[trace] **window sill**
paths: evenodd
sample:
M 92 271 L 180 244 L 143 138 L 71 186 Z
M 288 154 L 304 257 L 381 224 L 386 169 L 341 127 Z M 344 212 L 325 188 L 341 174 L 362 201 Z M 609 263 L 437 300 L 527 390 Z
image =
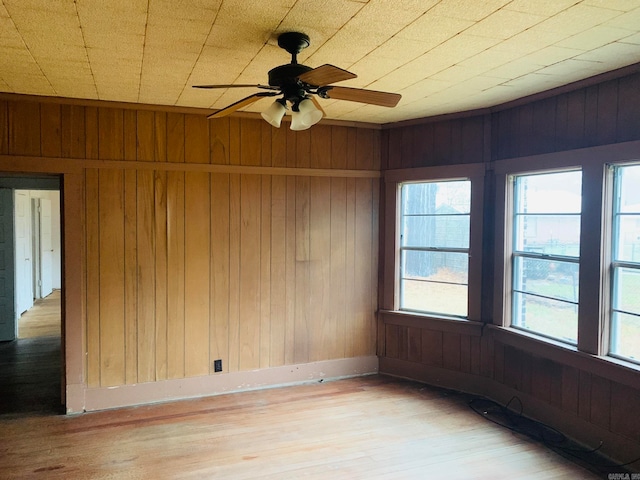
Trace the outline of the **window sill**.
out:
M 417 328 L 464 334 L 476 336 L 481 336 L 484 324 L 481 322 L 453 317 L 438 316 L 424 313 L 394 310 L 380 310 L 378 313 L 384 324 L 396 325 Z
M 640 382 L 640 365 L 607 356 L 593 355 L 580 351 L 574 346 L 509 327 L 505 327 L 493 325 L 488 325 L 488 333 L 497 341 L 505 345 L 521 349 L 537 356 L 548 358 L 553 361 L 576 368 L 631 387 L 636 388 Z

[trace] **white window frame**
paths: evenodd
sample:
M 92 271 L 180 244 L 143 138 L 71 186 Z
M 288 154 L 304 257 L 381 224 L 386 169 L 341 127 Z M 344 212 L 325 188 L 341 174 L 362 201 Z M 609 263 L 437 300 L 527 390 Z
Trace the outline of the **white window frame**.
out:
M 610 165 L 640 162 L 640 142 L 629 142 L 624 144 L 618 144 L 495 161 L 493 165 L 495 172 L 495 197 L 492 202 L 495 207 L 494 237 L 495 241 L 494 266 L 493 328 L 495 337 L 507 343 L 534 351 L 542 351 L 553 358 L 560 358 L 576 366 L 585 365 L 588 358 L 597 357 L 600 365 L 615 364 L 624 368 L 617 373 L 634 375 L 640 369 L 640 365 L 609 356 L 610 299 L 611 285 L 611 250 L 612 192 L 613 182 Z M 582 212 L 580 232 L 580 273 L 578 319 L 578 342 L 575 346 L 511 327 L 511 270 L 510 233 L 512 229 L 512 197 L 509 193 L 508 176 L 571 169 L 582 169 Z M 567 356 L 565 352 L 579 352 L 586 355 Z
M 514 298 L 516 291 L 524 294 L 529 294 L 531 292 L 517 291 L 514 285 L 514 272 L 516 268 L 516 258 L 527 258 L 564 263 L 576 264 L 580 268 L 580 256 L 576 257 L 571 257 L 554 254 L 546 254 L 534 252 L 525 252 L 516 249 L 516 217 L 520 212 L 516 212 L 516 178 L 537 175 L 555 174 L 569 172 L 582 172 L 580 168 L 560 168 L 562 169 L 518 173 L 507 176 L 508 184 L 508 194 L 511 198 L 510 204 L 511 208 L 510 213 L 510 231 L 506 232 L 509 244 L 509 257 L 510 269 L 509 273 L 510 283 L 509 288 L 510 292 L 509 325 L 513 328 L 571 345 L 576 345 L 578 341 L 572 342 L 558 338 L 544 332 L 529 330 L 516 324 L 514 312 Z M 579 306 L 579 302 L 577 300 L 574 305 Z
M 605 283 L 608 295 L 607 300 L 606 318 L 605 328 L 603 334 L 603 348 L 607 355 L 611 358 L 640 365 L 640 359 L 633 359 L 617 354 L 612 351 L 613 335 L 613 321 L 614 311 L 613 298 L 616 293 L 616 283 L 615 281 L 616 269 L 621 268 L 628 268 L 640 271 L 640 263 L 634 262 L 615 260 L 613 256 L 613 250 L 616 245 L 617 239 L 615 235 L 615 229 L 617 225 L 617 219 L 616 215 L 618 206 L 618 194 L 620 186 L 616 182 L 616 177 L 615 173 L 616 167 L 635 166 L 640 166 L 640 161 L 633 162 L 623 162 L 610 164 L 607 174 L 608 191 L 612 192 L 607 197 L 608 203 L 606 212 L 610 216 L 607 223 L 608 229 L 608 238 L 609 244 L 607 261 L 609 274 L 605 278 Z
M 384 231 L 385 255 L 383 262 L 384 269 L 383 282 L 383 294 L 380 307 L 382 311 L 398 312 L 400 295 L 400 249 L 401 187 L 403 183 L 433 182 L 455 180 L 471 180 L 470 232 L 467 298 L 467 317 L 463 318 L 436 313 L 427 313 L 411 311 L 402 311 L 402 313 L 428 318 L 481 321 L 482 257 L 482 231 L 484 203 L 484 186 L 485 164 L 468 164 L 447 166 L 392 170 L 386 171 L 384 175 L 384 218 L 396 220 L 386 222 Z

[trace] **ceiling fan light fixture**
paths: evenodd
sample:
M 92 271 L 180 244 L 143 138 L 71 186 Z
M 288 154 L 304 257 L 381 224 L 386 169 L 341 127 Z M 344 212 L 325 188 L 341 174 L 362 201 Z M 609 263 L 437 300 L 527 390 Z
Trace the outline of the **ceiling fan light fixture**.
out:
M 322 119 L 323 115 L 322 111 L 317 108 L 311 99 L 305 98 L 297 105 L 299 113 L 301 116 L 301 122 L 310 127 L 316 124 Z
M 292 117 L 290 128 L 291 130 L 298 131 L 309 129 L 312 126 L 303 122 L 303 114 L 298 111 L 293 110 L 291 115 Z
M 286 112 L 286 104 L 283 98 L 278 100 L 274 101 L 268 109 L 261 113 L 262 118 L 276 128 L 280 128 L 281 121 L 284 116 Z

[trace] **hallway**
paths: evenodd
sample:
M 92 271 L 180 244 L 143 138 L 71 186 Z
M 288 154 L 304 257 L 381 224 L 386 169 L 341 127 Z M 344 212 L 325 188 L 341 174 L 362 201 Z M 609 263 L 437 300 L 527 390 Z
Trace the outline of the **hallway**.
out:
M 12 342 L 0 342 L 0 388 L 3 392 L 0 396 L 0 418 L 16 416 L 48 415 L 62 413 L 61 400 L 61 341 L 60 328 L 61 322 L 60 291 L 56 290 L 48 298 L 37 300 L 32 308 L 22 316 L 19 322 L 19 339 Z

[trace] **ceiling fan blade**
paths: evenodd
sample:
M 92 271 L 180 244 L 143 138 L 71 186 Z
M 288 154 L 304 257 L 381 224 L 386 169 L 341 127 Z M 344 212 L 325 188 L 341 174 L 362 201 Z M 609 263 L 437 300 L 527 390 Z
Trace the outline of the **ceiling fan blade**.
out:
M 322 112 L 323 117 L 326 117 L 326 113 L 320 104 L 315 96 L 312 96 L 310 97 L 316 108 Z
M 238 110 L 251 104 L 264 97 L 273 96 L 278 95 L 278 93 L 272 92 L 259 92 L 244 98 L 212 114 L 207 117 L 209 119 L 218 118 L 226 116 Z
M 400 94 L 370 90 L 335 86 L 330 86 L 322 89 L 319 96 L 326 98 L 351 101 L 389 107 L 395 107 L 401 98 Z
M 302 74 L 297 78 L 303 82 L 313 86 L 322 86 L 350 79 L 356 78 L 357 75 L 335 66 L 329 64 L 325 64 Z
M 250 84 L 217 84 L 213 85 L 193 85 L 192 88 L 207 89 L 216 89 L 239 88 L 249 88 L 247 87 L 273 90 L 279 90 L 279 87 L 269 86 L 270 85 Z

